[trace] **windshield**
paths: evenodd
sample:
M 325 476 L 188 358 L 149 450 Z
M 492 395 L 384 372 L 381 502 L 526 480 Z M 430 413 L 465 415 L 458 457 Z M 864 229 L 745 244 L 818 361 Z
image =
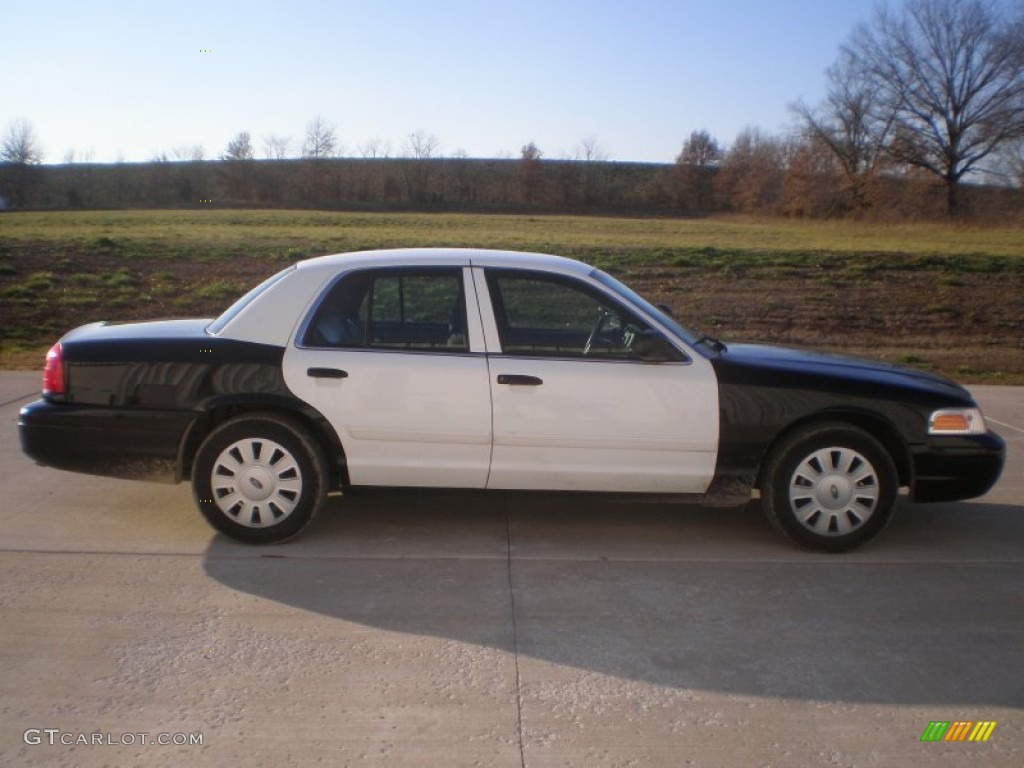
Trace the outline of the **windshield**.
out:
M 678 323 L 675 319 L 614 278 L 595 268 L 589 275 L 630 303 L 642 309 L 672 331 L 680 339 L 692 347 L 698 344 L 697 337 Z
M 207 333 L 214 335 L 219 334 L 233 318 L 268 288 L 297 267 L 293 265 L 270 277 L 262 282 L 236 301 L 206 328 Z

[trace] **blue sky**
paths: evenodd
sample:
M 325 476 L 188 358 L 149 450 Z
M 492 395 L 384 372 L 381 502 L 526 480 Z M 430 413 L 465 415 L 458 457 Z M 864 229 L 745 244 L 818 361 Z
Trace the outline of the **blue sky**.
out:
M 823 93 L 825 70 L 856 23 L 870 18 L 875 0 L 703 0 L 537 1 L 481 0 L 289 2 L 191 2 L 83 2 L 0 0 L 0 129 L 22 116 L 33 124 L 49 163 L 61 162 L 70 149 L 97 162 L 144 161 L 180 146 L 202 145 L 208 159 L 219 155 L 236 132 L 249 130 L 259 157 L 267 134 L 290 136 L 292 154 L 298 154 L 307 121 L 319 114 L 335 126 L 343 154 L 356 155 L 374 139 L 398 156 L 415 130 L 436 136 L 443 155 L 462 151 L 473 157 L 517 156 L 521 146 L 533 140 L 548 158 L 571 156 L 584 138 L 593 137 L 612 160 L 671 162 L 691 130 L 706 129 L 726 145 L 747 125 L 778 133 L 792 122 L 786 106 L 799 98 L 816 103 Z

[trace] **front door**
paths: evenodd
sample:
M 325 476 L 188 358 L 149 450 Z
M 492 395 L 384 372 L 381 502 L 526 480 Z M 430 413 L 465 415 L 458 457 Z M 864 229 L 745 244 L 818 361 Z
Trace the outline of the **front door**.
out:
M 677 360 L 644 361 L 634 347 L 636 341 L 655 331 L 629 309 L 582 280 L 537 272 L 477 268 L 477 287 L 486 324 L 492 316 L 495 327 L 486 333 L 498 337 L 501 349 L 489 350 L 491 395 L 493 404 L 493 448 L 488 488 L 689 493 L 705 493 L 712 479 L 716 461 L 719 421 L 716 376 L 707 360 L 678 350 Z

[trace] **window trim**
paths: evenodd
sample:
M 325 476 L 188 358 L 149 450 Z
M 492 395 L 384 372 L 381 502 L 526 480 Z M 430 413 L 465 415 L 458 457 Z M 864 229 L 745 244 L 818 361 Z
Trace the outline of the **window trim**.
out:
M 498 351 L 489 351 L 489 356 L 534 360 L 539 360 L 652 365 L 688 365 L 692 363 L 691 357 L 660 328 L 636 308 L 624 302 L 619 294 L 611 291 L 598 281 L 560 273 L 519 267 L 483 267 L 483 281 L 488 293 L 488 302 L 492 315 Z M 637 358 L 592 356 L 560 354 L 531 354 L 506 351 L 503 337 L 507 332 L 507 316 L 501 291 L 493 282 L 500 276 L 517 276 L 525 278 L 543 280 L 579 290 L 615 310 L 628 319 L 640 323 L 662 336 L 681 356 L 680 360 L 655 363 Z
M 467 265 L 458 264 L 452 265 L 398 265 L 361 267 L 344 271 L 328 281 L 307 311 L 297 329 L 293 342 L 296 348 L 308 350 L 344 352 L 361 352 L 465 356 L 482 354 L 472 350 L 472 335 L 470 331 L 470 317 L 466 273 Z M 316 344 L 307 340 L 314 321 L 324 303 L 342 281 L 367 272 L 371 281 L 375 280 L 377 275 L 397 274 L 401 276 L 415 276 L 438 275 L 456 277 L 459 281 L 459 294 L 467 338 L 465 348 L 408 348 L 367 345 L 355 346 L 337 346 Z M 368 312 L 372 312 L 372 291 Z M 404 305 L 400 310 L 404 318 Z

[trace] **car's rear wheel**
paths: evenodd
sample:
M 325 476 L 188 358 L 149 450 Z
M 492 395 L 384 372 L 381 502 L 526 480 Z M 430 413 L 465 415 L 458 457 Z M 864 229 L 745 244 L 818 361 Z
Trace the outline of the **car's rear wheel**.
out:
M 807 426 L 783 440 L 770 455 L 763 474 L 762 503 L 768 519 L 778 531 L 806 548 L 831 552 L 845 551 L 861 545 L 878 535 L 890 521 L 894 510 L 899 481 L 893 460 L 882 444 L 867 432 L 849 425 L 834 423 Z
M 240 541 L 257 544 L 279 542 L 295 536 L 310 523 L 323 504 L 326 494 L 326 465 L 321 448 L 306 429 L 293 420 L 272 414 L 258 414 L 239 417 L 226 422 L 210 433 L 197 452 L 193 468 L 193 494 L 200 513 L 218 531 Z

